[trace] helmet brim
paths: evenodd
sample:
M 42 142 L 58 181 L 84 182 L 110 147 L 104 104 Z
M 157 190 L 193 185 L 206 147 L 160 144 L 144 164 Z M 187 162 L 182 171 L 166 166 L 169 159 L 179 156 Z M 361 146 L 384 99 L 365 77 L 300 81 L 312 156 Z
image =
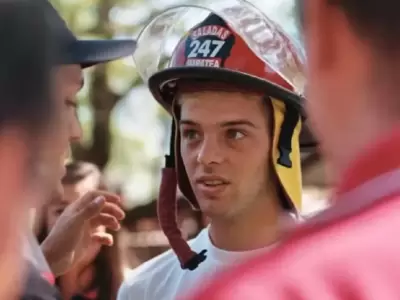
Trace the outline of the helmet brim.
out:
M 172 104 L 177 90 L 177 82 L 180 80 L 205 80 L 223 83 L 237 87 L 241 87 L 252 90 L 262 92 L 273 98 L 281 100 L 287 105 L 294 107 L 306 122 L 306 116 L 303 105 L 304 98 L 282 87 L 258 77 L 237 71 L 222 68 L 208 67 L 188 67 L 173 67 L 162 70 L 152 75 L 148 81 L 148 86 L 153 96 L 168 112 L 172 113 Z M 305 121 L 300 136 L 300 146 L 302 151 L 309 151 L 315 148 L 317 144 Z

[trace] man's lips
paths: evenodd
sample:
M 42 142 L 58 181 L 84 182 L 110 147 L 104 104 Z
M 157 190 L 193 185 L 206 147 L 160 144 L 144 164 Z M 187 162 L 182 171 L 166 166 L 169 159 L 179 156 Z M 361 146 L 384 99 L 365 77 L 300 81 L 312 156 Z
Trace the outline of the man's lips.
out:
M 229 181 L 225 178 L 220 176 L 212 175 L 208 175 L 206 176 L 201 176 L 197 177 L 195 181 L 196 181 L 197 184 L 215 185 L 222 184 L 229 184 Z
M 223 177 L 214 175 L 212 176 L 201 176 L 196 179 L 196 189 L 199 193 L 208 198 L 215 198 L 226 190 L 230 183 L 228 180 Z

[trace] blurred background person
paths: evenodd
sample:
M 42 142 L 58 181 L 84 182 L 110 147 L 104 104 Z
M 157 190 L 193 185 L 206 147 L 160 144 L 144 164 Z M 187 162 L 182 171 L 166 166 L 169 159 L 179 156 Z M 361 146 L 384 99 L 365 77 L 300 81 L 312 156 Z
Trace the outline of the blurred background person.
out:
M 63 299 L 72 299 L 76 300 L 81 299 L 111 300 L 116 298 L 117 291 L 123 279 L 122 265 L 118 245 L 118 234 L 110 231 L 113 236 L 114 244 L 109 247 L 105 247 L 93 240 L 86 249 L 84 257 L 70 270 L 56 279 L 56 283 L 61 293 Z M 93 164 L 87 162 L 77 161 L 66 164 L 66 173 L 62 180 L 62 185 L 64 190 L 64 194 L 58 193 L 54 193 L 49 203 L 42 212 L 43 214 L 40 221 L 41 226 L 38 231 L 38 236 L 39 242 L 43 241 L 67 206 L 81 198 L 86 194 L 93 191 L 106 188 L 104 184 L 100 170 Z M 97 229 L 104 231 L 104 226 Z

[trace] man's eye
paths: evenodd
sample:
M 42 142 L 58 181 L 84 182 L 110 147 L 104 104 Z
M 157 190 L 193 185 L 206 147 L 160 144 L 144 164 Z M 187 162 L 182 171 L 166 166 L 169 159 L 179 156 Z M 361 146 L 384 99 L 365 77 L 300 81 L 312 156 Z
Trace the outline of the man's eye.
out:
M 228 139 L 238 140 L 244 138 L 245 136 L 246 135 L 242 132 L 238 130 L 234 129 L 230 129 L 228 130 L 227 130 L 226 134 Z
M 185 129 L 187 130 L 183 130 L 182 134 L 183 138 L 190 140 L 194 140 L 199 138 L 200 137 L 200 133 L 199 135 L 198 131 L 191 129 Z

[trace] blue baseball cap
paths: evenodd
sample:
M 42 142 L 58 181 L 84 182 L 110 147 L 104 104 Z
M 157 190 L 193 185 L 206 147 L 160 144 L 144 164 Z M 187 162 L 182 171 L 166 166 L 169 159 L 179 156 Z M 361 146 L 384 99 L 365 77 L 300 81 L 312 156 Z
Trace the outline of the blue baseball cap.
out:
M 48 0 L 34 0 L 39 2 L 40 1 L 47 20 L 55 38 L 57 43 L 63 54 L 58 64 L 79 64 L 84 68 L 103 63 L 119 59 L 133 54 L 136 48 L 136 41 L 132 39 L 121 39 L 99 40 L 83 40 L 76 37 L 67 26 L 67 25 L 56 10 L 50 3 Z

